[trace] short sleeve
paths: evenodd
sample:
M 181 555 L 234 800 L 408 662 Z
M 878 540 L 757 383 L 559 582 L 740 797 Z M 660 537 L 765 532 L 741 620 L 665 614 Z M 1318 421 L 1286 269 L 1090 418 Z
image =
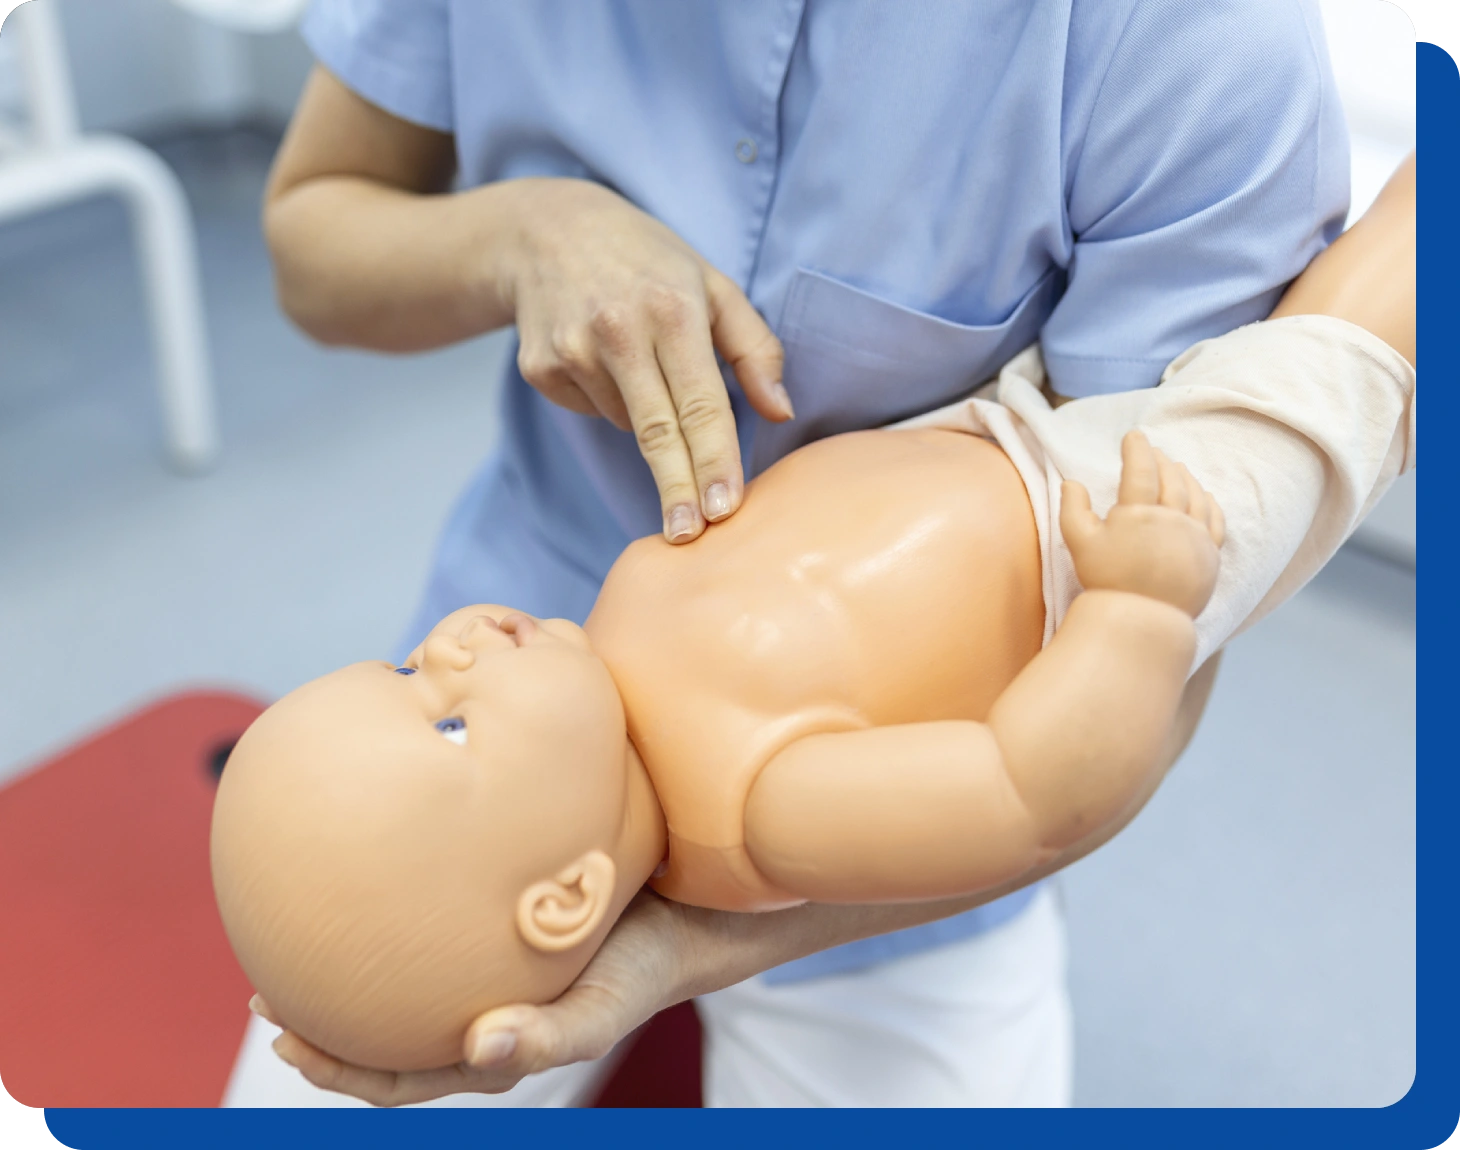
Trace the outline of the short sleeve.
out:
M 448 0 L 314 0 L 302 24 L 302 35 L 320 63 L 361 97 L 402 119 L 446 133 L 454 129 Z
M 1156 385 L 1166 363 L 1194 343 L 1267 316 L 1285 286 L 1342 228 L 1349 196 L 1348 138 L 1317 11 L 1305 0 L 1195 0 L 1155 3 L 1137 1 L 1087 89 L 1066 96 L 1067 211 L 1073 242 L 1067 290 L 1041 332 L 1045 361 L 1056 391 L 1074 397 Z M 1079 37 L 1081 18 L 1091 24 L 1113 14 L 1108 4 L 1077 1 L 1070 32 Z

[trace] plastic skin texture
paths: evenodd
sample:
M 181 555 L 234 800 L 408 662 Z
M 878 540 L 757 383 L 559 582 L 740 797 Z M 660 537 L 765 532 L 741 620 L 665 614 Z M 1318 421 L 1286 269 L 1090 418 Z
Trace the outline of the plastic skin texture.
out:
M 551 1001 L 580 973 L 630 898 L 647 881 L 669 898 L 713 908 L 756 911 L 801 902 L 911 901 L 1008 888 L 1040 874 L 1071 845 L 1107 834 L 1147 798 L 1194 724 L 1211 675 L 1186 680 L 1195 644 L 1192 620 L 1209 598 L 1220 558 L 1221 512 L 1186 473 L 1133 434 L 1125 443 L 1121 500 L 1102 523 L 1067 484 L 1061 525 L 1084 589 L 1044 650 L 1040 566 L 1030 501 L 1011 462 L 990 442 L 945 430 L 855 432 L 814 443 L 784 458 L 749 486 L 741 511 L 687 547 L 640 539 L 614 565 L 585 629 L 487 604 L 461 609 L 440 622 L 402 667 L 358 663 L 301 687 L 264 713 L 235 748 L 219 788 L 212 833 L 213 880 L 225 926 L 241 964 L 276 1015 L 307 1041 L 350 1063 L 394 1071 L 457 1063 L 469 1022 L 498 1004 Z M 1361 324 L 1413 359 L 1413 264 L 1392 253 L 1414 250 L 1412 159 L 1367 216 L 1296 281 L 1276 313 L 1321 312 Z
M 1065 526 L 1086 588 L 1045 650 L 1037 541 L 1027 496 L 1012 463 L 990 442 L 948 431 L 872 431 L 835 437 L 798 450 L 754 481 L 738 514 L 687 548 L 640 539 L 617 562 L 584 629 L 486 604 L 457 611 L 438 625 L 401 668 L 359 663 L 306 685 L 274 705 L 239 741 L 220 785 L 213 826 L 214 883 L 230 938 L 248 976 L 291 1030 L 355 1064 L 402 1070 L 457 1062 L 466 1025 L 493 1005 L 553 999 L 580 972 L 630 897 L 647 881 L 669 898 L 718 909 L 760 910 L 802 902 L 917 901 L 992 888 L 1021 876 L 1120 812 L 1160 771 L 1194 648 L 1193 616 L 1205 603 L 1217 573 L 1220 514 L 1190 478 L 1134 435 L 1126 446 L 1129 496 L 1103 523 L 1070 498 Z

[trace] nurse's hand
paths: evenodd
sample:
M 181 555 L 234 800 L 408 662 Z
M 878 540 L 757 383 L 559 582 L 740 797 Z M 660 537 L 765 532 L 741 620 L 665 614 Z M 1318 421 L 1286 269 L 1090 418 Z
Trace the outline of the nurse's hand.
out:
M 584 972 L 558 1000 L 544 1006 L 516 1005 L 496 1009 L 478 1018 L 466 1033 L 462 1063 L 434 1070 L 397 1073 L 368 1069 L 340 1062 L 286 1030 L 274 1043 L 275 1052 L 316 1087 L 350 1095 L 379 1106 L 406 1105 L 458 1093 L 502 1093 L 527 1075 L 554 1067 L 601 1057 L 655 1013 L 694 994 L 698 988 L 687 983 L 693 931 L 684 929 L 685 908 L 644 890 L 631 903 Z M 269 1021 L 284 1025 L 256 995 L 251 1007 Z
M 1003 890 L 937 903 L 855 906 L 810 905 L 762 914 L 704 910 L 669 901 L 646 889 L 634 898 L 577 981 L 554 1002 L 542 1006 L 513 1005 L 491 1010 L 474 1021 L 465 1035 L 462 1063 L 436 1070 L 392 1073 L 344 1064 L 287 1031 L 275 1041 L 274 1050 L 315 1086 L 350 1095 L 380 1106 L 405 1105 L 463 1092 L 501 1093 L 530 1073 L 601 1057 L 659 1011 L 694 996 L 728 987 L 771 967 L 841 943 L 945 917 L 1002 894 Z M 254 1009 L 277 1024 L 266 1005 L 255 999 Z
M 525 380 L 550 400 L 577 413 L 602 415 L 622 430 L 633 430 L 660 493 L 665 537 L 672 543 L 688 542 L 738 508 L 744 487 L 735 422 L 715 352 L 732 368 L 751 406 L 764 418 L 780 423 L 794 415 L 781 379 L 783 354 L 779 341 L 742 292 L 669 229 L 610 190 L 588 181 L 556 178 L 516 180 L 495 186 L 497 194 L 513 196 L 514 241 L 503 245 L 494 266 L 499 297 L 514 311 L 520 339 L 519 367 Z

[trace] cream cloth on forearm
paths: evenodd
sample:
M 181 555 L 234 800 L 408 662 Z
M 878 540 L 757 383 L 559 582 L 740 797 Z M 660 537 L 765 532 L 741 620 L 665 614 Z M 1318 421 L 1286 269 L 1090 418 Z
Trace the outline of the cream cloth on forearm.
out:
M 1331 317 L 1300 316 L 1254 324 L 1193 346 L 1169 365 L 1156 388 L 1079 399 L 1052 410 L 1041 390 L 1046 377 L 1037 345 L 1006 364 L 996 384 L 955 404 L 896 426 L 955 428 L 994 439 L 1010 455 L 1029 489 L 1042 549 L 1047 644 L 1080 587 L 1059 529 L 1061 479 L 1084 483 L 1096 511 L 1104 515 L 1116 500 L 1120 473 L 1120 442 L 1126 432 L 1139 427 L 1167 456 L 1186 465 L 1222 508 L 1228 528 L 1213 598 L 1197 620 L 1198 648 L 1193 670 L 1235 635 L 1282 604 L 1321 569 L 1398 475 L 1416 466 L 1416 379 L 1414 369 L 1383 341 L 1355 325 Z

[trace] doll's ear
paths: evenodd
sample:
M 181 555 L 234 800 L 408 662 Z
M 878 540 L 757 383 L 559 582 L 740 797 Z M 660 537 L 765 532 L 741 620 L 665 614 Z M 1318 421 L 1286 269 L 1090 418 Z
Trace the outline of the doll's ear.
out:
M 589 938 L 600 925 L 608 912 L 613 898 L 616 874 L 615 864 L 607 854 L 595 849 L 586 853 L 550 879 L 533 883 L 520 895 L 517 905 L 517 927 L 524 941 L 537 950 L 552 953 L 569 950 Z

